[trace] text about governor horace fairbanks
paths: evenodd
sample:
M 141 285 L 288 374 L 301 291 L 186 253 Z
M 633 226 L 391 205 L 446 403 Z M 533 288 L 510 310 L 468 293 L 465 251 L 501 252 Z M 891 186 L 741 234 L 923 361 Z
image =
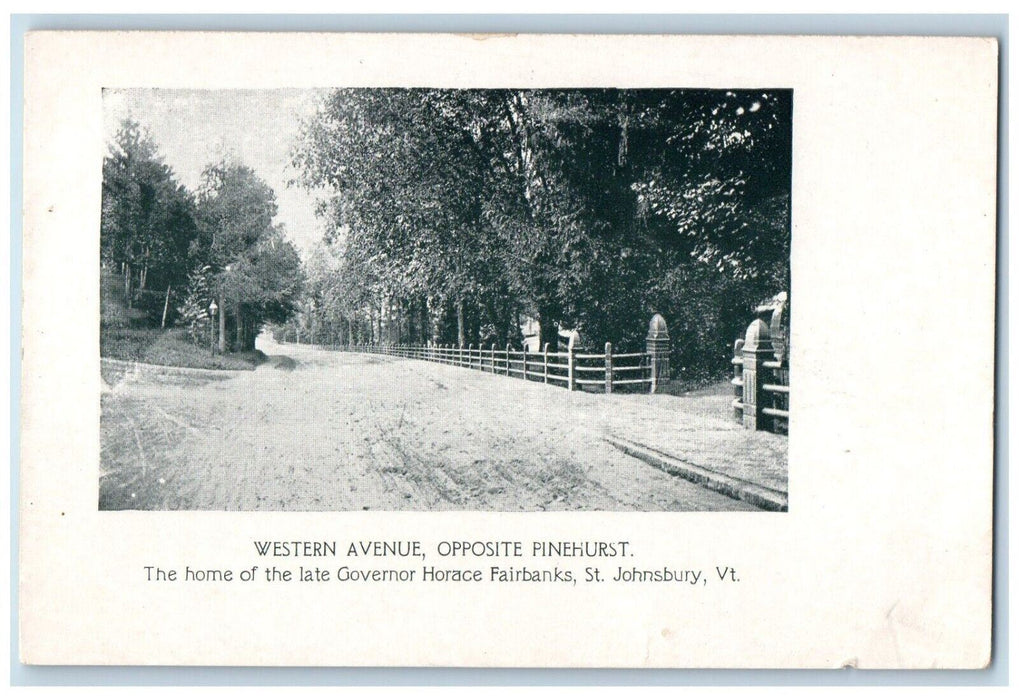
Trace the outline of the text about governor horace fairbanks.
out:
M 144 564 L 142 577 L 153 584 L 324 584 L 347 585 L 399 584 L 418 585 L 453 584 L 501 585 L 665 585 L 698 586 L 739 584 L 741 576 L 730 563 L 683 561 L 680 556 L 649 562 L 629 540 L 444 540 L 438 541 L 353 539 L 349 540 L 251 540 L 251 562 L 241 567 L 223 567 L 207 561 L 164 561 Z

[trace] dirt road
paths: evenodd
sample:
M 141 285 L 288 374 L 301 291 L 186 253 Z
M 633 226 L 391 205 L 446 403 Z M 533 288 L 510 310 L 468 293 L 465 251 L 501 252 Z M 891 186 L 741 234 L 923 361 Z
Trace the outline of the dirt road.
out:
M 308 346 L 278 345 L 264 336 L 258 341 L 271 360 L 253 372 L 131 373 L 113 380 L 102 395 L 100 505 L 103 509 L 280 510 L 748 510 L 750 506 L 659 471 L 610 447 L 601 438 L 612 430 L 656 434 L 664 424 L 686 430 L 708 454 L 725 458 L 712 444 L 745 450 L 744 439 L 716 410 L 666 414 L 666 402 L 675 408 L 682 398 L 584 394 L 465 369 L 417 361 L 329 351 Z M 764 449 L 781 449 L 782 442 L 764 443 Z

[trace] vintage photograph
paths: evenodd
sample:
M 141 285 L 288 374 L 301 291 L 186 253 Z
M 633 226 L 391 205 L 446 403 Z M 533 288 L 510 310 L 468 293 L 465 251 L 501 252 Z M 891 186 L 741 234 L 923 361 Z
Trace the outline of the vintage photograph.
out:
M 792 89 L 753 89 L 104 89 L 100 279 L 101 420 L 98 502 L 100 510 L 361 511 L 787 511 L 790 405 Z
M 996 658 L 995 381 L 999 46 L 993 37 L 439 34 L 420 33 L 53 31 L 26 36 L 23 112 L 17 581 L 18 657 L 23 664 L 300 669 L 491 669 L 983 669 Z

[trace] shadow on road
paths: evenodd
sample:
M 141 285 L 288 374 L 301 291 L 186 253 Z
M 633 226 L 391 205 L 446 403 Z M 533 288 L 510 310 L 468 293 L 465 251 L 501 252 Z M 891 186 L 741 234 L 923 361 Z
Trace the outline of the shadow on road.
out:
M 269 356 L 265 364 L 269 367 L 280 370 L 289 371 L 296 369 L 298 363 L 292 358 L 285 355 L 272 355 L 274 356 Z

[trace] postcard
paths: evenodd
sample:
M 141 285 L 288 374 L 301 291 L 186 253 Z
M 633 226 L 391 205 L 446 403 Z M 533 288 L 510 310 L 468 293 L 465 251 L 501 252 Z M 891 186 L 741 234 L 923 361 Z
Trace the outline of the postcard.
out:
M 37 32 L 26 36 L 20 505 L 20 655 L 25 664 L 698 668 L 982 668 L 990 662 L 992 543 L 998 48 L 994 39 L 938 37 L 634 36 L 123 32 Z

